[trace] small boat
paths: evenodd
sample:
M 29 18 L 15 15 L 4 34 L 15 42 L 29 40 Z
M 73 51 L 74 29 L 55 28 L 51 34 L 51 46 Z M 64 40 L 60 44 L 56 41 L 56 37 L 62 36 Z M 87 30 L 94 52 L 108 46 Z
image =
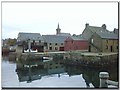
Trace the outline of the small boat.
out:
M 38 52 L 37 49 L 35 50 L 30 49 L 30 52 Z M 23 51 L 25 52 L 29 52 L 29 49 L 25 50 Z

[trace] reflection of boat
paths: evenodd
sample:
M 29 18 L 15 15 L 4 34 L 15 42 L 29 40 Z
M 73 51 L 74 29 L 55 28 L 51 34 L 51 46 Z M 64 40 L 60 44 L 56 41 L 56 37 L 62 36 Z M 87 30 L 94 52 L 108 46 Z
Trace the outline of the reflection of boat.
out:
M 53 60 L 53 58 L 51 57 L 42 57 L 43 62 L 45 62 Z
M 30 52 L 38 52 L 37 49 L 35 50 L 30 49 Z M 25 50 L 23 51 L 25 52 L 29 52 L 29 49 Z
M 51 57 L 44 57 L 41 59 L 46 60 L 53 60 L 53 58 Z
M 43 62 L 47 62 L 52 60 L 43 60 Z

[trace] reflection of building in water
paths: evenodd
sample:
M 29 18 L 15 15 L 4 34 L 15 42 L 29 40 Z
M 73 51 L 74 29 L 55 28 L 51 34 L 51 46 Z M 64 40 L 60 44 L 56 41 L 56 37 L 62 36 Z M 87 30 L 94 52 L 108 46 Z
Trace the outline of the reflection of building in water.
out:
M 50 62 L 46 62 L 44 65 L 45 69 L 46 67 L 48 71 L 48 74 L 56 74 L 63 73 L 64 69 L 64 67 L 62 63 L 61 62 L 57 62 L 51 61 Z
M 50 76 L 54 74 L 58 74 L 58 77 L 60 77 L 60 73 L 64 73 L 65 72 L 64 69 L 63 65 L 59 62 L 49 61 L 48 62 L 44 62 L 44 63 L 40 65 L 41 64 L 37 65 L 25 65 L 18 63 L 17 64 L 18 69 L 17 67 L 16 71 L 18 75 L 19 81 L 21 82 L 25 81 L 30 82 L 34 80 L 40 79 L 44 76 Z M 20 67 L 21 65 L 21 69 Z
M 81 72 L 83 71 L 79 70 L 79 67 L 75 66 L 70 67 L 72 66 L 66 66 L 66 68 L 65 69 L 69 76 L 79 75 L 83 73 Z
M 46 62 L 34 61 L 35 62 L 31 62 L 31 64 L 27 63 L 28 64 L 21 64 L 24 62 L 21 62 L 17 63 L 17 67 L 16 71 L 18 75 L 18 78 L 20 82 L 26 81 L 29 82 L 40 79 L 44 76 L 50 77 L 56 75 L 54 76 L 58 75 L 58 77 L 61 77 L 61 75 L 69 75 L 70 77 L 76 75 L 80 75 L 80 76 L 82 75 L 83 80 L 84 78 L 84 83 L 86 83 L 86 87 L 90 88 L 90 84 L 92 84 L 95 88 L 99 88 L 99 72 L 104 71 L 106 71 L 110 73 L 110 80 L 118 81 L 118 80 L 117 76 L 118 77 L 116 72 L 117 72 L 115 68 L 112 68 L 115 66 L 112 66 L 106 69 L 107 68 L 101 68 L 100 70 L 93 68 L 79 66 L 65 65 L 64 63 L 64 65 L 59 61 L 50 61 Z M 112 74 L 112 78 L 111 76 Z

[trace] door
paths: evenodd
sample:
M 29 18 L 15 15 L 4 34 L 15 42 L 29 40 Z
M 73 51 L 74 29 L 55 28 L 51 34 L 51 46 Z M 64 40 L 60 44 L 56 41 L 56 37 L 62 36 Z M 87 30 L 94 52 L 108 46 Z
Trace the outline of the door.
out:
M 91 52 L 91 46 L 89 46 L 89 52 Z
M 113 47 L 111 45 L 110 50 L 112 53 L 113 51 Z
M 60 51 L 64 51 L 64 47 L 60 47 L 59 50 Z

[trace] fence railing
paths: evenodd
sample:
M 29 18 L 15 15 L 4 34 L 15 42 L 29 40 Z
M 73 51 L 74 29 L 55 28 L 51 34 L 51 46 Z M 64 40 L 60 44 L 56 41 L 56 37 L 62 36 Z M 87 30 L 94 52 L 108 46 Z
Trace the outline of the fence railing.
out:
M 108 80 L 109 78 L 109 73 L 107 72 L 101 72 L 99 73 L 100 83 L 100 88 L 108 88 L 108 84 L 109 85 L 117 86 L 118 88 L 118 82 L 112 81 L 113 80 Z

